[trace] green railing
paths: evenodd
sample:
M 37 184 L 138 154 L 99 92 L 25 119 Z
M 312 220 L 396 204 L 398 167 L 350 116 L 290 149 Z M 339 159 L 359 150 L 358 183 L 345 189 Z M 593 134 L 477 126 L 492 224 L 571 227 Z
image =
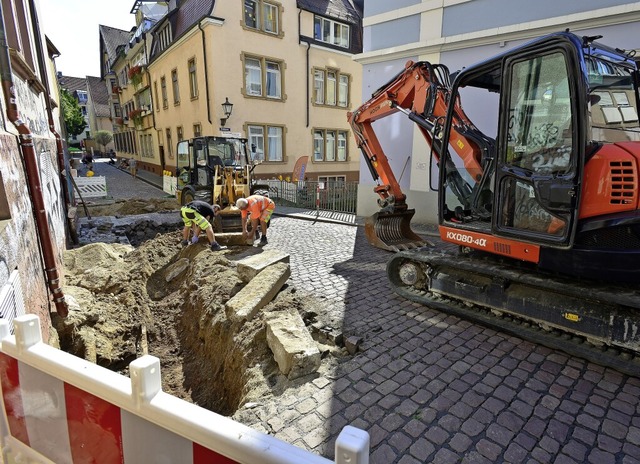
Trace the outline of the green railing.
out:
M 312 181 L 290 182 L 276 180 L 258 181 L 269 185 L 269 195 L 277 205 L 311 209 L 315 209 L 345 213 L 355 214 L 357 199 L 357 182 L 322 182 Z

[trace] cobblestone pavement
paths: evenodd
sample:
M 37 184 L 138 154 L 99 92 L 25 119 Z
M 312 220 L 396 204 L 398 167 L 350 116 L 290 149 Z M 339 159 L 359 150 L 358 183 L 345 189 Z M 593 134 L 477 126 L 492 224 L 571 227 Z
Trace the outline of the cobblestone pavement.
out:
M 338 317 L 345 336 L 356 335 L 364 339 L 360 352 L 346 359 L 327 376 L 305 379 L 274 400 L 240 412 L 244 421 L 285 441 L 326 456 L 333 456 L 335 439 L 345 425 L 357 426 L 371 434 L 371 464 L 464 463 L 640 463 L 640 380 L 615 371 L 424 307 L 395 295 L 387 282 L 385 268 L 389 254 L 368 245 L 362 227 L 296 219 L 287 216 L 273 218 L 267 248 L 285 249 L 291 256 L 292 282 L 297 289 L 324 299 L 327 310 Z M 128 188 L 124 178 L 119 188 Z

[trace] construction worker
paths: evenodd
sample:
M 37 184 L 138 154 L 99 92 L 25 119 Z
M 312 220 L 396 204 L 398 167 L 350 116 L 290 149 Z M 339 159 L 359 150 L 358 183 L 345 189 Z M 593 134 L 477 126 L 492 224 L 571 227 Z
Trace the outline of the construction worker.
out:
M 209 221 L 213 220 L 216 214 L 221 208 L 215 204 L 212 206 L 203 201 L 194 200 L 181 208 L 181 216 L 184 223 L 182 246 L 186 246 L 192 243 L 198 243 L 200 231 L 204 230 L 207 236 L 212 251 L 218 251 L 226 249 L 228 247 L 219 245 L 215 240 L 213 229 Z M 189 242 L 189 231 L 193 229 L 193 238 Z
M 252 195 L 246 198 L 241 198 L 237 200 L 236 207 L 241 210 L 241 218 L 242 222 L 243 238 L 246 239 L 251 236 L 247 228 L 247 217 L 250 212 L 251 216 L 251 233 L 257 233 L 257 227 L 259 222 L 260 224 L 262 235 L 260 239 L 259 246 L 263 246 L 267 244 L 267 229 L 268 223 L 275 208 L 275 204 L 270 198 L 259 195 Z

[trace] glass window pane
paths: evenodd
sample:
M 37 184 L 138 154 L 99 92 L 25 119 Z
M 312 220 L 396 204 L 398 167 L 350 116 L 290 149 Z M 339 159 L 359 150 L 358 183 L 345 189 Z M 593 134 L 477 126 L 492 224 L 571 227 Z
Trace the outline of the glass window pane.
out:
M 347 145 L 347 133 L 343 131 L 338 132 L 337 155 L 338 161 L 346 161 Z
M 331 22 L 327 20 L 323 20 L 323 35 L 321 40 L 325 41 L 326 42 L 330 42 L 331 40 Z
M 244 4 L 245 12 L 244 11 L 245 17 L 245 22 L 246 26 L 254 28 L 258 28 L 259 20 L 258 16 L 259 12 L 256 3 L 256 1 L 252 0 L 245 0 Z
M 348 102 L 349 76 L 341 75 L 339 79 L 339 86 L 338 105 L 343 107 L 347 107 Z
M 267 62 L 267 96 L 274 98 L 281 98 L 281 77 L 279 63 Z
M 314 131 L 314 161 L 324 161 L 324 137 L 322 131 Z
M 336 72 L 327 72 L 327 86 L 326 105 L 336 105 Z
M 249 140 L 250 146 L 252 153 L 252 159 L 255 160 L 264 161 L 264 128 L 261 126 L 248 126 L 249 136 Z M 254 150 L 254 146 L 255 148 L 255 153 Z
M 322 20 L 321 18 L 316 16 L 314 19 L 314 39 L 318 40 L 322 40 Z
M 326 131 L 326 161 L 335 161 L 335 131 Z
M 268 155 L 269 161 L 282 161 L 283 157 L 282 129 L 283 128 L 278 127 L 268 127 Z
M 315 102 L 319 104 L 324 104 L 324 71 L 316 70 L 314 74 L 314 82 L 315 98 Z
M 248 95 L 255 95 L 259 96 L 262 95 L 262 76 L 260 62 L 259 60 L 250 58 L 245 59 L 245 69 L 246 91 Z
M 278 14 L 277 7 L 273 5 L 268 4 L 264 3 L 264 31 L 278 34 Z

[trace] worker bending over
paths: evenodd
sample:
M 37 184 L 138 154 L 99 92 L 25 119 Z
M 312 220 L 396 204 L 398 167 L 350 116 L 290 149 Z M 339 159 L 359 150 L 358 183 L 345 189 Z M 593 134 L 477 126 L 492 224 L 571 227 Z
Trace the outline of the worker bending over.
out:
M 198 243 L 200 231 L 204 230 L 207 236 L 212 251 L 218 251 L 226 249 L 228 247 L 219 245 L 215 240 L 212 226 L 209 221 L 213 221 L 216 214 L 221 208 L 217 205 L 210 205 L 205 201 L 194 200 L 181 208 L 181 216 L 184 223 L 182 246 L 187 246 L 189 243 L 189 231 L 193 230 L 193 236 L 191 243 Z
M 268 223 L 275 208 L 275 204 L 270 198 L 259 195 L 252 195 L 246 198 L 241 198 L 237 200 L 236 207 L 241 210 L 241 218 L 242 222 L 243 238 L 246 239 L 251 236 L 247 228 L 247 215 L 251 213 L 251 234 L 257 231 L 258 221 L 260 224 L 262 235 L 260 239 L 259 246 L 263 246 L 267 244 L 267 229 Z

